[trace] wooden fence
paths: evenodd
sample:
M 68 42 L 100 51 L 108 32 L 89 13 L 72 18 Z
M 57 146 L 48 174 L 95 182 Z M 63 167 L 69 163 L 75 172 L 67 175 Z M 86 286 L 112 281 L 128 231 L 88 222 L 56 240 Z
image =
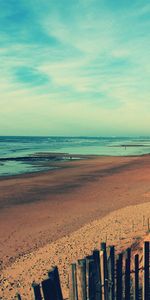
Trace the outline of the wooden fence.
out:
M 146 241 L 143 246 L 143 252 L 142 261 L 139 257 L 139 253 L 131 257 L 131 249 L 129 248 L 123 253 L 115 255 L 115 247 L 113 246 L 106 247 L 106 243 L 101 243 L 101 250 L 94 250 L 91 255 L 79 260 L 75 263 L 71 264 L 69 275 L 69 300 L 141 300 L 150 300 L 150 258 L 150 242 Z M 59 275 L 57 267 L 53 267 L 48 273 L 48 277 L 39 284 L 33 283 L 32 288 L 33 286 L 34 298 L 36 300 L 63 300 L 63 298 Z M 18 293 L 18 300 L 21 300 L 21 297 Z

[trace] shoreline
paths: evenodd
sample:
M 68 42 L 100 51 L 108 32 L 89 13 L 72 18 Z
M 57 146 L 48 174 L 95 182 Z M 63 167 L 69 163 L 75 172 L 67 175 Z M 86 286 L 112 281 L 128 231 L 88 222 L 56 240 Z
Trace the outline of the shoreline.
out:
M 27 170 L 21 171 L 15 174 L 9 174 L 3 175 L 5 174 L 0 174 L 0 180 L 2 180 L 6 178 L 11 179 L 11 177 L 16 177 L 26 175 L 33 175 L 37 173 L 44 173 L 48 172 L 57 168 L 61 168 L 63 166 L 56 166 L 57 164 L 66 163 L 70 161 L 74 161 L 82 159 L 86 159 L 94 157 L 94 155 L 83 155 L 77 154 L 75 155 L 67 153 L 57 153 L 53 152 L 47 153 L 48 152 L 45 152 L 41 153 L 36 153 L 33 155 L 18 157 L 8 157 L 0 158 L 0 163 L 4 164 L 8 162 L 15 162 L 26 165 L 31 166 L 31 168 L 28 172 Z M 33 170 L 35 167 L 35 171 Z
M 31 176 L 37 176 L 41 173 L 42 174 L 48 173 L 56 169 L 67 168 L 68 163 L 73 161 L 84 160 L 100 158 L 131 158 L 137 158 L 150 156 L 150 153 L 143 154 L 137 155 L 136 154 L 132 155 L 115 155 L 117 156 L 111 155 L 89 154 L 90 155 L 82 154 L 77 154 L 61 153 L 49 152 L 51 153 L 44 152 L 42 153 L 35 153 L 35 155 L 31 155 L 24 157 L 12 157 L 0 158 L 0 163 L 3 162 L 11 162 L 9 161 L 19 162 L 23 164 L 31 165 L 32 168 L 37 168 L 37 170 L 33 171 L 34 170 L 28 171 L 23 171 L 19 173 L 13 174 L 0 175 L 0 181 L 7 179 L 18 178 Z M 111 147 L 124 147 L 122 146 L 108 146 Z M 63 164 L 67 164 L 64 167 Z

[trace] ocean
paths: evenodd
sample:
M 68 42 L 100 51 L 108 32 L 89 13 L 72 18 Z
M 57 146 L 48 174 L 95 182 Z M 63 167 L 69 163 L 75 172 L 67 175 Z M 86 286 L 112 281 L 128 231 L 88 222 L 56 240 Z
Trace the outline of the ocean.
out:
M 28 161 L 28 157 L 35 155 L 38 153 L 66 153 L 70 154 L 73 160 L 73 155 L 79 154 L 84 155 L 94 155 L 117 156 L 126 156 L 141 155 L 150 153 L 150 137 L 40 137 L 12 136 L 0 136 L 0 176 L 7 176 L 20 174 L 25 173 L 37 172 L 43 170 L 48 170 L 55 167 L 49 165 L 47 168 L 46 164 L 43 165 L 40 161 L 35 164 Z

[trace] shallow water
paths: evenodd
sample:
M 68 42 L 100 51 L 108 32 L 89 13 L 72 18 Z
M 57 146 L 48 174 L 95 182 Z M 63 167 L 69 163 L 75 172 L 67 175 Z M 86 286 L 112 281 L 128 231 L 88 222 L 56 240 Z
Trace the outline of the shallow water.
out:
M 100 155 L 117 156 L 140 155 L 150 153 L 150 137 L 0 137 L 0 158 L 15 158 L 27 156 L 32 155 L 39 152 L 43 153 L 46 152 L 64 153 L 75 154 L 93 154 Z M 0 162 L 0 176 L 17 174 L 38 171 L 47 169 L 47 167 L 43 167 L 39 165 L 34 166 L 34 165 L 19 161 L 11 161 L 7 160 L 6 162 Z
M 43 170 L 47 171 L 46 170 L 52 169 L 49 167 L 43 167 L 39 165 L 40 166 L 35 166 L 31 164 L 25 163 L 23 163 L 19 161 L 7 161 L 7 162 L 0 164 L 0 176 L 7 176 L 14 175 L 26 173 L 38 172 Z

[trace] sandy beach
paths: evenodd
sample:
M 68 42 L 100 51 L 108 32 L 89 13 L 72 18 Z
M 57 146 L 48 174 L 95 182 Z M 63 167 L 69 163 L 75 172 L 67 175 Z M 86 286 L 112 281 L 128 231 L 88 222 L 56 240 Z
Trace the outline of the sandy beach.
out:
M 89 223 L 78 230 L 65 236 L 30 253 L 22 256 L 15 261 L 12 265 L 4 269 L 1 275 L 1 284 L 2 288 L 0 296 L 0 299 L 14 299 L 15 293 L 19 292 L 22 296 L 24 300 L 28 299 L 33 300 L 34 298 L 33 291 L 31 287 L 31 282 L 36 282 L 40 283 L 43 279 L 47 278 L 47 274 L 51 267 L 57 265 L 59 269 L 62 290 L 64 299 L 68 299 L 69 295 L 68 284 L 68 277 L 70 264 L 77 261 L 78 259 L 90 254 L 93 249 L 100 249 L 100 242 L 106 241 L 108 245 L 115 245 L 117 253 L 121 252 L 131 246 L 132 254 L 139 253 L 142 258 L 142 254 L 143 240 L 150 241 L 150 235 L 147 231 L 146 219 L 150 216 L 150 203 L 146 203 L 144 204 L 129 206 L 125 208 L 117 210 L 98 220 Z M 145 219 L 145 221 L 143 225 L 143 215 Z
M 51 267 L 51 265 L 56 264 L 60 267 L 64 296 L 67 297 L 67 271 L 70 262 L 90 252 L 94 247 L 98 247 L 98 243 L 107 238 L 109 242 L 119 244 L 124 247 L 128 244 L 132 243 L 135 236 L 143 236 L 147 229 L 142 227 L 142 216 L 149 217 L 150 209 L 150 188 L 149 184 L 150 180 L 150 156 L 146 155 L 139 157 L 99 157 L 93 156 L 88 159 L 66 162 L 56 162 L 54 166 L 59 166 L 60 169 L 41 173 L 23 175 L 0 179 L 0 232 L 1 246 L 0 251 L 1 273 L 1 278 L 2 282 L 0 287 L 1 291 L 0 296 L 4 300 L 13 299 L 14 293 L 17 289 L 21 291 L 23 299 L 27 299 L 25 295 L 29 294 L 30 285 L 34 279 L 37 281 L 46 276 L 46 269 Z M 60 256 L 63 248 L 63 256 Z

